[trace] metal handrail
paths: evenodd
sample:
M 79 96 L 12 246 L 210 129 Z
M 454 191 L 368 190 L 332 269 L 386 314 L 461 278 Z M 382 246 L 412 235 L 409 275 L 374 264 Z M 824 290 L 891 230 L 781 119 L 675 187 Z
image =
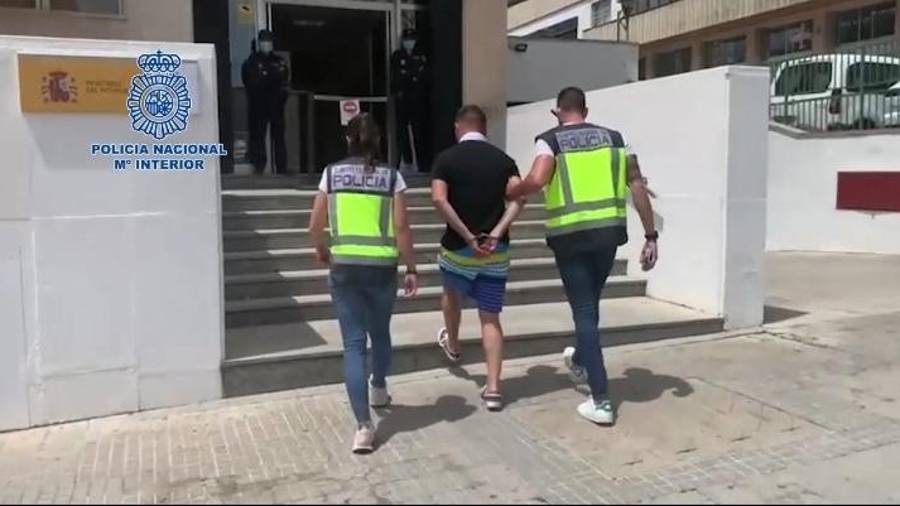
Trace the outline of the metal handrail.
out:
M 805 53 L 770 59 L 768 63 L 772 72 L 770 96 L 770 120 L 809 132 L 864 130 L 900 127 L 900 41 L 890 40 L 849 47 L 838 48 L 828 53 L 815 54 Z

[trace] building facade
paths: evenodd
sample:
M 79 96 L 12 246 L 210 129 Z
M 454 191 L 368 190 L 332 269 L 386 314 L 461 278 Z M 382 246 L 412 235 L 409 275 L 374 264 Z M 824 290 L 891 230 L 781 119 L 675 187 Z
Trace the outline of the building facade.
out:
M 315 97 L 363 99 L 363 111 L 370 105 L 391 137 L 394 133 L 389 80 L 389 55 L 400 47 L 400 35 L 405 28 L 418 28 L 435 58 L 432 96 L 429 113 L 447 127 L 433 133 L 429 140 L 435 151 L 452 142 L 452 115 L 463 102 L 483 105 L 491 122 L 491 134 L 498 139 L 505 139 L 508 47 L 504 30 L 495 28 L 506 26 L 507 5 L 505 0 L 234 0 L 0 0 L 0 34 L 7 35 L 126 40 L 212 43 L 217 47 L 219 94 L 229 100 L 220 100 L 221 138 L 231 149 L 246 136 L 247 118 L 240 68 L 249 55 L 255 34 L 264 27 L 276 31 L 276 50 L 289 61 L 295 76 L 309 75 L 309 65 L 329 74 L 328 82 L 342 84 L 350 81 L 341 77 L 343 71 L 364 83 L 374 83 L 363 90 L 319 89 L 294 89 L 287 111 L 288 137 L 293 172 L 315 172 L 323 158 L 306 155 L 325 141 L 316 135 L 332 137 L 332 116 L 339 117 L 339 104 L 318 104 Z M 355 22 L 373 34 L 352 54 L 330 54 L 328 44 L 307 44 L 310 36 L 328 43 L 330 29 L 321 29 L 324 20 L 344 28 Z M 311 134 L 308 110 L 328 109 Z M 355 53 L 383 55 L 377 60 L 361 62 Z M 237 159 L 223 161 L 224 171 L 229 172 Z M 302 108 L 310 96 L 315 100 L 307 109 Z M 293 79 L 293 88 L 307 84 Z
M 137 40 L 155 40 L 179 42 L 192 42 L 194 33 L 192 4 L 191 0 L 155 0 L 151 3 L 144 0 L 0 0 L 0 34 L 14 35 Z
M 625 37 L 641 46 L 641 77 L 658 77 L 727 64 L 764 64 L 776 58 L 826 53 L 838 50 L 852 50 L 862 45 L 897 40 L 900 29 L 900 18 L 897 13 L 900 2 L 893 0 L 676 0 L 668 1 L 638 0 L 628 20 Z M 616 22 L 601 23 L 585 32 L 585 37 L 603 40 L 615 40 L 623 30 Z
M 570 39 L 584 39 L 587 32 L 594 27 L 615 21 L 621 9 L 620 0 L 530 0 L 518 1 L 512 0 L 510 4 L 507 26 L 509 36 L 520 37 Z

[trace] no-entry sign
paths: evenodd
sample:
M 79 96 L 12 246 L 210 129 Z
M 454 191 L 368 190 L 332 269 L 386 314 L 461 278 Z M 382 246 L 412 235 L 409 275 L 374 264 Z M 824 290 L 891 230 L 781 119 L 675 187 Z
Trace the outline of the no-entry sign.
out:
M 352 119 L 360 113 L 360 101 L 357 99 L 350 99 L 348 100 L 342 100 L 339 102 L 341 118 L 341 124 L 346 127 Z

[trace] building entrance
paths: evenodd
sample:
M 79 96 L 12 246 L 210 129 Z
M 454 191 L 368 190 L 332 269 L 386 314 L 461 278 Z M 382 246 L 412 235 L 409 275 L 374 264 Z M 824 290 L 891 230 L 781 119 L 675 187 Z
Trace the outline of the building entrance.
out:
M 290 82 L 292 101 L 299 119 L 294 130 L 288 132 L 291 144 L 299 148 L 300 160 L 306 172 L 320 172 L 324 166 L 342 158 L 346 152 L 342 120 L 342 106 L 355 107 L 358 99 L 360 112 L 369 112 L 375 116 L 385 133 L 390 133 L 388 68 L 390 55 L 390 11 L 386 9 L 366 9 L 284 4 L 273 4 L 269 10 L 271 30 L 275 33 L 275 49 L 288 58 L 292 70 Z M 383 153 L 388 156 L 392 139 L 387 135 L 383 142 Z
M 282 0 L 262 3 L 257 28 L 272 30 L 275 40 L 275 51 L 288 61 L 291 69 L 290 96 L 286 108 L 289 157 L 296 171 L 309 174 L 320 172 L 324 166 L 345 157 L 346 151 L 343 130 L 348 110 L 372 113 L 383 130 L 383 158 L 396 166 L 402 165 L 409 170 L 429 171 L 433 150 L 446 144 L 446 140 L 435 141 L 436 130 L 424 119 L 432 117 L 436 106 L 444 109 L 457 106 L 459 101 L 458 84 L 449 86 L 436 81 L 433 65 L 443 60 L 434 51 L 434 34 L 431 29 L 432 7 L 429 2 L 358 0 Z M 409 37 L 412 32 L 416 38 L 416 61 L 426 63 L 416 68 L 420 74 L 414 101 L 400 86 L 411 67 L 407 58 L 402 58 L 402 38 Z M 454 44 L 444 44 L 458 59 L 460 55 Z M 448 67 L 458 68 L 458 63 L 451 60 Z M 416 114 L 417 123 L 410 120 L 411 111 Z M 458 42 L 461 32 L 452 37 Z M 436 101 L 432 98 L 438 94 L 442 97 Z M 408 159 L 411 152 L 415 153 L 413 160 Z
M 452 121 L 462 99 L 462 3 L 458 0 L 230 0 L 226 3 L 210 0 L 195 0 L 195 17 L 216 23 L 197 24 L 207 32 L 199 41 L 215 42 L 220 56 L 230 55 L 220 70 L 220 88 L 227 88 L 230 75 L 231 100 L 221 101 L 223 128 L 233 132 L 235 173 L 244 175 L 252 173 L 262 152 L 267 153 L 264 173 L 305 174 L 313 176 L 326 165 L 345 157 L 341 102 L 351 100 L 346 110 L 373 113 L 383 130 L 383 159 L 398 167 L 403 159 L 407 171 L 415 170 L 408 162 L 416 162 L 418 172 L 428 172 L 433 154 L 454 143 Z M 283 110 L 284 144 L 273 143 L 269 127 L 260 143 L 258 105 L 265 101 L 246 74 L 247 62 L 258 56 L 257 36 L 262 29 L 272 33 L 275 59 L 288 64 L 287 97 L 274 116 L 279 121 Z M 404 39 L 412 32 L 416 39 L 415 50 L 404 52 Z M 286 161 L 280 169 L 271 162 L 285 159 L 281 146 L 286 146 Z M 410 79 L 410 69 L 416 69 L 417 79 Z M 250 149 L 264 143 L 264 149 Z

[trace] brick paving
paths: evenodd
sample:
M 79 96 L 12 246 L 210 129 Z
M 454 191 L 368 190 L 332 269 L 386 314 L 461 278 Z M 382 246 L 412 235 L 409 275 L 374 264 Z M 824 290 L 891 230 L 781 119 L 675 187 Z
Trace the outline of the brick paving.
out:
M 502 414 L 489 414 L 479 407 L 473 379 L 440 371 L 403 377 L 393 384 L 397 405 L 383 413 L 379 432 L 383 445 L 374 455 L 359 458 L 349 453 L 352 422 L 343 389 L 339 386 L 213 403 L 207 405 L 88 421 L 0 435 L 0 503 L 76 503 L 99 504 L 122 503 L 443 503 L 480 504 L 488 502 L 602 504 L 651 501 L 679 494 L 686 498 L 708 487 L 739 482 L 900 443 L 900 420 L 872 412 L 861 412 L 852 399 L 829 394 L 826 388 L 793 391 L 772 375 L 756 383 L 753 394 L 767 397 L 750 405 L 796 420 L 778 433 L 746 446 L 724 440 L 719 444 L 686 444 L 677 455 L 649 453 L 638 460 L 655 463 L 629 472 L 629 466 L 611 466 L 601 449 L 578 446 L 538 418 L 537 409 L 546 409 L 558 430 L 594 430 L 596 441 L 610 444 L 610 434 L 639 442 L 647 435 L 637 419 L 624 418 L 614 432 L 587 426 L 572 414 L 580 394 L 560 384 L 514 401 Z M 729 404 L 752 397 L 748 390 L 731 386 L 728 379 L 698 365 L 728 347 L 779 351 L 784 341 L 773 335 L 689 344 L 668 344 L 610 354 L 611 371 L 616 373 L 630 363 L 651 361 L 660 369 L 675 356 L 694 357 L 678 367 L 701 369 L 691 380 L 698 388 L 721 392 Z M 729 432 L 712 427 L 717 415 L 729 420 L 728 405 L 705 407 L 689 396 L 679 399 L 664 397 L 647 404 L 667 430 L 682 422 L 670 408 L 688 406 L 696 410 L 696 418 L 683 423 L 709 424 L 713 440 Z M 791 341 L 787 346 L 804 351 L 808 361 L 854 362 L 859 358 Z M 555 357 L 518 361 L 507 367 L 507 377 L 522 377 L 529 369 L 557 367 Z M 760 427 L 771 422 L 775 415 L 759 416 Z M 712 407 L 724 414 L 705 412 Z M 829 371 L 819 372 L 822 381 Z

